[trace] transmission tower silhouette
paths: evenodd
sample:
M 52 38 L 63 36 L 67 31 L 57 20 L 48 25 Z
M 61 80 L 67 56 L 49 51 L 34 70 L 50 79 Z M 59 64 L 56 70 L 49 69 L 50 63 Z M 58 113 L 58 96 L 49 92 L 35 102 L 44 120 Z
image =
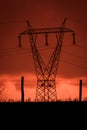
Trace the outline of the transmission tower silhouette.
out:
M 75 33 L 74 31 L 70 29 L 65 27 L 66 25 L 66 21 L 67 19 L 65 18 L 60 27 L 54 28 L 41 28 L 35 29 L 37 28 L 32 28 L 31 23 L 30 25 L 29 21 L 26 21 L 27 25 L 27 30 L 24 31 L 20 33 L 19 34 L 18 39 L 19 37 L 19 47 L 21 47 L 21 37 L 24 35 L 28 35 L 29 37 L 30 44 L 31 46 L 32 54 L 34 62 L 35 69 L 37 78 L 37 84 L 35 100 L 37 102 L 48 102 L 57 101 L 57 96 L 56 85 L 56 81 L 55 83 L 56 79 L 57 71 L 59 62 L 60 54 L 62 46 L 64 35 L 64 33 L 72 33 L 73 39 L 73 44 L 75 44 Z M 40 54 L 40 53 L 37 48 L 36 43 L 37 39 L 37 35 L 40 35 L 38 34 L 43 34 L 44 37 L 45 35 L 46 44 L 48 47 L 48 35 L 51 34 L 55 34 L 56 36 L 56 40 L 57 44 L 51 56 L 47 65 L 45 65 L 45 64 Z

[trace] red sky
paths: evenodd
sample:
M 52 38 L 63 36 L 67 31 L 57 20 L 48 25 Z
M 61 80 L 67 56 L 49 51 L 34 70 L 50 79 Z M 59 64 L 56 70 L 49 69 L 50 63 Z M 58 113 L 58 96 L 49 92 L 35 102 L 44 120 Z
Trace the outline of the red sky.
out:
M 28 20 L 30 21 L 33 27 L 56 27 L 60 26 L 61 23 L 66 16 L 67 18 L 67 27 L 71 28 L 72 29 L 76 32 L 76 44 L 80 46 L 67 46 L 69 45 L 67 44 L 72 45 L 71 39 L 71 35 L 67 35 L 64 40 L 63 46 L 61 54 L 57 77 L 57 84 L 58 98 L 66 99 L 67 98 L 71 96 L 72 97 L 78 97 L 78 84 L 75 84 L 75 82 L 79 83 L 79 79 L 83 79 L 84 84 L 83 95 L 84 99 L 86 96 L 86 91 L 87 84 L 86 86 L 87 76 L 87 41 L 86 37 L 87 33 L 87 25 L 86 27 L 87 21 L 86 13 L 87 11 L 87 1 L 85 0 L 53 0 L 14 0 L 16 1 L 8 0 L 1 0 L 0 3 L 0 67 L 1 87 L 5 85 L 5 91 L 3 91 L 3 97 L 14 98 L 19 98 L 20 100 L 20 89 L 19 85 L 13 83 L 13 79 L 16 80 L 20 80 L 21 75 L 25 76 L 25 79 L 30 81 L 31 84 L 32 80 L 30 77 L 31 74 L 34 79 L 32 79 L 36 82 L 35 72 L 34 68 L 32 55 L 30 50 L 30 46 L 27 38 L 22 41 L 24 41 L 23 46 L 25 48 L 29 48 L 29 53 L 23 53 L 23 51 L 18 48 L 18 41 L 17 37 L 20 32 L 24 31 L 27 27 L 25 21 Z M 35 96 L 35 91 L 36 85 L 34 84 L 32 85 L 25 85 L 26 99 L 28 96 L 28 90 L 29 92 L 30 98 L 31 98 Z M 47 58 L 46 53 L 48 50 L 42 42 L 42 45 L 38 44 L 38 46 L 42 46 L 41 55 L 43 55 L 43 59 L 47 61 L 46 56 Z M 16 52 L 13 51 L 16 51 L 10 48 L 12 48 L 17 48 Z M 49 45 L 54 46 L 54 44 L 50 43 L 49 44 Z M 10 51 L 4 50 L 6 49 L 10 49 Z M 71 85 L 68 83 L 67 82 L 71 82 Z M 22 54 L 16 54 L 19 53 L 22 52 Z M 74 85 L 74 91 L 73 89 L 72 85 L 73 87 Z M 59 77 L 59 81 L 58 83 L 58 79 Z M 67 87 L 62 87 L 65 86 Z

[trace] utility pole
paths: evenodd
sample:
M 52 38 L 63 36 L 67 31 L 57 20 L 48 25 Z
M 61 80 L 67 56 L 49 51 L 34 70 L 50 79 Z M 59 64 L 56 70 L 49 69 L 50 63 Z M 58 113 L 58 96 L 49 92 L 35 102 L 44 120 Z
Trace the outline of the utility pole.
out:
M 24 102 L 24 77 L 22 75 L 21 80 L 21 102 Z
M 82 101 L 82 80 L 80 80 L 79 83 L 79 101 Z

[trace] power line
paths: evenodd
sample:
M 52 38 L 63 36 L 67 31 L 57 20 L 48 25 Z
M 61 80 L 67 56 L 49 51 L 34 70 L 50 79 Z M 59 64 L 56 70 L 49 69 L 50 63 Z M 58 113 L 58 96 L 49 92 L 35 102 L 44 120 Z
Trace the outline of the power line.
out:
M 0 21 L 1 26 L 3 24 L 18 24 L 22 23 L 22 24 L 26 21 L 8 21 L 6 22 Z
M 87 50 L 87 48 L 77 44 L 75 46 L 80 48 L 81 49 L 85 50 L 86 52 Z
M 72 52 L 63 51 L 62 49 L 62 53 L 63 52 L 70 55 L 74 56 L 87 61 L 87 58 L 74 54 L 70 53 Z
M 11 53 L 4 54 L 0 54 L 0 56 L 9 56 L 21 54 L 31 53 L 28 51 L 23 51 L 19 52 Z
M 87 68 L 84 67 L 73 63 L 62 60 L 60 60 L 61 62 L 73 65 L 82 69 L 87 70 Z
M 28 49 L 21 47 L 22 48 L 16 47 L 14 48 L 10 48 L 2 49 L 0 50 L 1 52 L 0 53 L 3 53 L 4 51 L 8 52 L 9 51 L 14 51 L 19 50 L 17 51 L 22 50 L 29 50 L 31 48 L 26 48 Z M 42 48 L 44 48 L 44 46 L 40 46 L 39 49 Z
M 0 56 L 6 56 L 11 55 L 22 54 L 27 53 L 31 50 L 28 48 L 29 49 L 21 48 L 21 49 L 17 47 L 18 48 L 11 48 L 0 50 Z
M 6 51 L 12 51 L 18 49 L 18 47 L 14 48 L 12 48 L 2 49 L 0 50 L 1 52 Z
M 17 48 L 15 49 L 10 50 L 12 49 L 4 49 L 9 51 L 4 52 L 0 52 L 0 56 L 4 56 L 13 55 L 21 54 L 30 53 L 31 51 L 29 48 L 27 49 L 24 48 L 20 49 Z M 39 50 L 44 50 L 46 48 L 43 48 L 39 47 Z M 2 51 L 4 51 L 3 49 Z
M 87 58 L 77 55 L 67 51 L 62 50 L 62 52 L 64 52 L 65 53 L 76 57 L 86 61 L 87 63 Z M 52 49 L 54 49 L 54 47 L 49 47 Z
M 10 52 L 13 51 L 11 52 L 15 51 L 19 51 L 19 48 L 17 47 L 13 48 L 2 49 L 1 48 L 0 53 L 5 53 Z M 83 47 L 79 45 L 74 45 L 81 48 L 87 49 L 87 48 Z M 62 47 L 74 46 L 69 44 L 64 46 Z M 48 47 L 51 49 L 55 49 L 55 47 L 51 46 Z M 85 59 L 87 58 L 82 57 L 77 55 L 78 58 L 79 57 Z M 29 50 L 29 47 L 28 49 L 22 48 L 24 50 Z M 44 46 L 41 46 L 38 48 L 43 49 L 42 47 Z M 68 52 L 65 53 L 68 53 L 74 56 L 74 54 L 72 54 Z M 75 56 L 76 56 L 76 55 L 75 55 Z
M 8 48 L 10 49 L 5 49 L 3 50 L 8 50 L 9 51 L 10 50 L 12 52 L 5 52 L 4 54 L 2 53 L 1 52 L 0 56 L 2 56 L 14 55 L 21 54 L 30 53 L 30 50 L 28 49 L 22 48 L 22 50 L 20 50 L 17 48 Z M 73 63 L 69 62 L 62 60 L 64 61 L 60 60 L 62 62 L 70 64 L 76 66 L 80 68 L 85 69 L 87 70 L 87 68 L 84 67 Z M 62 52 L 72 55 L 76 57 L 78 57 L 82 59 L 85 59 L 86 61 L 86 58 L 76 55 L 73 54 L 69 52 L 65 51 Z M 39 48 L 40 50 L 44 50 L 46 48 L 41 48 L 43 47 Z M 53 49 L 52 46 L 51 49 Z
M 76 44 L 74 45 L 68 44 L 66 45 L 61 46 L 64 47 L 69 47 L 74 46 L 87 51 L 87 47 L 84 47 L 80 45 Z M 53 49 L 56 47 L 53 46 L 49 46 Z

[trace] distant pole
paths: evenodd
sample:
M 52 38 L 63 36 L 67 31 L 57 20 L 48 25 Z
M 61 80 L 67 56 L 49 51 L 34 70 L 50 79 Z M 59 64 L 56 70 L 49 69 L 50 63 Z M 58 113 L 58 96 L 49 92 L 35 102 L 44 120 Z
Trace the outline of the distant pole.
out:
M 24 102 L 24 77 L 22 75 L 21 80 L 21 102 Z
M 79 101 L 82 101 L 82 80 L 80 80 L 79 85 Z

